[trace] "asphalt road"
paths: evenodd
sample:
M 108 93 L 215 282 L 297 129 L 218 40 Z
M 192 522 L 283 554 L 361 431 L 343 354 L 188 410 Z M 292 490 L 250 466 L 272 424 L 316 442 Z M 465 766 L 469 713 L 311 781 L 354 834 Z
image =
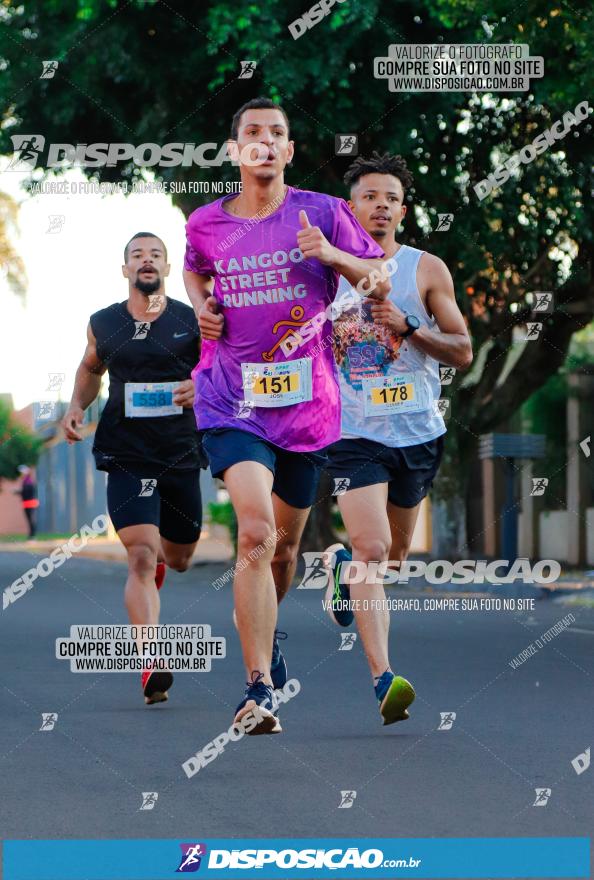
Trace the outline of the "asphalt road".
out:
M 592 834 L 594 812 L 593 769 L 578 775 L 570 761 L 594 742 L 594 610 L 540 599 L 533 612 L 411 612 L 392 615 L 392 665 L 414 683 L 418 696 L 407 722 L 382 728 L 360 643 L 339 652 L 340 634 L 321 609 L 321 592 L 293 590 L 282 607 L 280 626 L 290 635 L 284 645 L 290 676 L 299 679 L 302 691 L 282 709 L 283 735 L 243 738 L 189 780 L 181 763 L 229 726 L 243 689 L 238 640 L 231 622 L 232 596 L 229 586 L 215 592 L 211 585 L 225 566 L 202 566 L 182 575 L 170 573 L 162 593 L 162 622 L 211 624 L 213 634 L 228 637 L 227 658 L 214 663 L 211 673 L 177 675 L 168 703 L 145 708 L 137 674 L 73 674 L 55 655 L 55 638 L 68 635 L 70 624 L 126 623 L 122 595 L 125 568 L 119 564 L 73 558 L 8 608 L 1 616 L 2 719 L 2 838 L 105 838 L 314 837 L 576 836 Z M 571 610 L 576 622 L 514 670 L 508 662 Z M 0 558 L 1 583 L 5 587 L 35 560 L 28 553 L 4 553 Z M 53 731 L 40 731 L 42 712 L 59 714 Z M 535 788 L 551 788 L 547 806 L 534 807 Z M 140 810 L 143 792 L 159 792 L 153 810 Z M 457 713 L 450 730 L 438 730 L 441 712 Z M 352 807 L 339 809 L 341 791 L 357 791 Z

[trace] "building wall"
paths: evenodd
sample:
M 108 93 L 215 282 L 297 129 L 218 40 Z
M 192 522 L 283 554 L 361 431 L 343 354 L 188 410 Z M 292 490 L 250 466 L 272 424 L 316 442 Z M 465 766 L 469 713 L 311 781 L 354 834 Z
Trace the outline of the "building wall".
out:
M 539 516 L 539 557 L 554 559 L 562 563 L 567 563 L 569 552 L 569 528 L 575 528 L 575 514 L 566 510 L 542 511 Z M 586 548 L 586 564 L 594 567 L 594 508 L 587 508 L 585 512 L 587 541 Z
M 91 453 L 93 437 L 89 434 L 81 442 L 71 445 L 60 439 L 49 444 L 41 455 L 37 470 L 39 501 L 38 530 L 42 532 L 71 534 L 79 530 L 83 524 L 90 524 L 97 515 L 106 513 L 105 491 L 106 473 L 96 471 L 93 457 Z
M 28 530 L 25 516 L 22 510 L 20 496 L 13 493 L 20 487 L 20 480 L 12 481 L 2 480 L 0 486 L 0 535 L 12 535 L 27 534 Z

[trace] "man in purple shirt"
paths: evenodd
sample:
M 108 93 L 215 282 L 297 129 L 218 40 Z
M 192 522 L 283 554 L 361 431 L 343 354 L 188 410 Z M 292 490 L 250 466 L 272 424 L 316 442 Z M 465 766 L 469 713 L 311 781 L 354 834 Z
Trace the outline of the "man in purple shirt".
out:
M 332 349 L 321 344 L 325 312 L 334 300 L 340 274 L 380 299 L 388 295 L 389 283 L 376 280 L 383 251 L 359 225 L 344 200 L 286 186 L 283 171 L 295 152 L 285 111 L 268 98 L 257 98 L 242 106 L 233 117 L 229 150 L 240 165 L 242 192 L 198 208 L 188 220 L 184 279 L 205 343 L 196 376 L 196 415 L 213 476 L 224 478 L 238 520 L 238 560 L 234 581 L 235 612 L 249 684 L 234 717 L 251 735 L 281 732 L 274 689 L 284 687 L 288 672 L 276 638 L 277 604 L 287 592 L 293 577 L 300 539 L 315 495 L 320 469 L 326 459 L 324 449 L 340 437 L 340 398 Z

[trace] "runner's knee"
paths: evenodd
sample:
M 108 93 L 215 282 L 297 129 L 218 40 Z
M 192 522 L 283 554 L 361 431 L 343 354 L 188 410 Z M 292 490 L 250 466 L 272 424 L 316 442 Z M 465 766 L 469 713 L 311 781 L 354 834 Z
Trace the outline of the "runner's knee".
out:
M 408 557 L 411 541 L 410 537 L 408 540 L 400 539 L 395 543 L 392 544 L 390 555 L 390 560 L 393 561 L 403 563 Z
M 130 572 L 140 577 L 144 577 L 152 574 L 154 576 L 157 560 L 157 554 L 156 549 L 147 544 L 135 544 L 127 548 L 128 556 L 128 567 Z
M 181 573 L 189 569 L 192 559 L 193 551 L 189 552 L 173 554 L 165 552 L 163 552 L 165 564 L 170 568 Z
M 299 543 L 285 543 L 283 544 L 277 545 L 272 562 L 277 567 L 287 569 L 296 562 L 299 548 Z
M 239 523 L 238 528 L 238 546 L 241 555 L 248 554 L 253 551 L 258 551 L 259 557 L 267 555 L 270 557 L 274 550 L 274 525 L 265 518 L 255 517 L 250 517 Z
M 356 537 L 352 540 L 353 556 L 354 559 L 365 562 L 375 562 L 384 561 L 389 558 L 390 546 L 390 539 L 388 536 L 374 535 L 364 535 Z

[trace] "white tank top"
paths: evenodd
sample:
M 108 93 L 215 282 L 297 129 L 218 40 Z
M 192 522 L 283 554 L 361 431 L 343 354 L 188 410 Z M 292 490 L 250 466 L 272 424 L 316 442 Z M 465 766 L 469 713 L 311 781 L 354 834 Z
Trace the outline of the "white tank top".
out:
M 363 297 L 360 303 L 340 314 L 333 322 L 333 342 L 341 392 L 342 424 L 341 436 L 346 439 L 365 438 L 393 447 L 405 447 L 433 440 L 446 432 L 445 424 L 436 407 L 441 391 L 438 361 L 424 353 L 408 339 L 402 339 L 371 320 L 370 305 Z M 398 268 L 391 278 L 392 287 L 389 297 L 402 312 L 416 316 L 423 325 L 435 332 L 439 332 L 434 318 L 429 316 L 418 291 L 416 270 L 423 251 L 402 245 L 393 258 Z M 336 304 L 352 287 L 345 279 L 341 278 L 335 301 Z

